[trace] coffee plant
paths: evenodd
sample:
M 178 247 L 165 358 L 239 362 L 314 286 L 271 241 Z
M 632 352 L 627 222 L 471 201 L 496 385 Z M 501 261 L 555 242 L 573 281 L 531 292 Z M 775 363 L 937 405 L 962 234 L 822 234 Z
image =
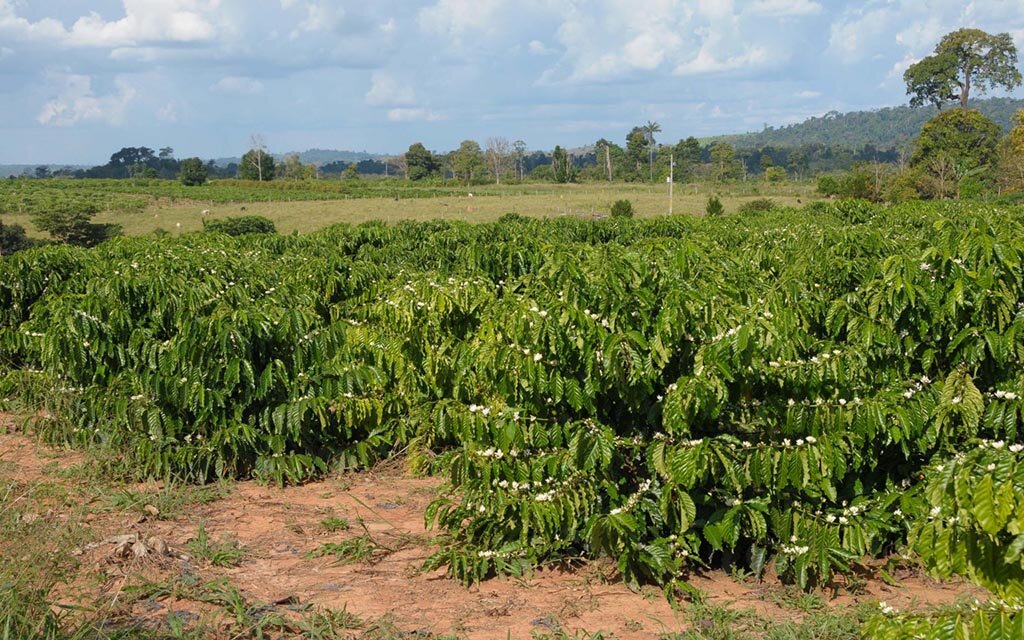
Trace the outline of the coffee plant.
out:
M 107 451 L 111 471 L 134 477 L 169 476 L 201 482 L 229 475 L 289 484 L 405 451 L 413 468 L 447 477 L 447 489 L 425 515 L 444 535 L 442 548 L 425 563 L 468 582 L 568 557 L 611 555 L 626 581 L 684 589 L 687 572 L 710 564 L 774 573 L 806 588 L 826 584 L 864 558 L 912 549 L 936 573 L 967 575 L 1013 605 L 1021 596 L 1021 396 L 1024 392 L 1024 232 L 1020 210 L 963 204 L 903 205 L 887 209 L 856 203 L 726 217 L 539 221 L 513 215 L 487 226 L 445 222 L 339 226 L 306 236 L 196 234 L 174 239 L 120 238 L 90 250 L 54 246 L 25 251 L 0 261 L 0 397 L 40 410 L 39 432 L 48 440 Z

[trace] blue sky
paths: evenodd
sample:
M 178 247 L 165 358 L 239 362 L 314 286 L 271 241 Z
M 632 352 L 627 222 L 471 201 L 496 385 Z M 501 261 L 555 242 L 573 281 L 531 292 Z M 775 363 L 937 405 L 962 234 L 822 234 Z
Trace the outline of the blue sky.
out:
M 121 146 L 174 146 L 179 157 L 241 155 L 253 134 L 260 134 L 274 152 L 318 147 L 396 153 L 417 140 L 438 151 L 457 147 L 461 140 L 499 136 L 525 140 L 532 149 L 582 145 L 603 137 L 622 141 L 630 127 L 652 119 L 662 124 L 661 140 L 761 129 L 764 124 L 784 125 L 832 110 L 844 111 L 905 103 L 902 70 L 928 53 L 943 34 L 962 25 L 1011 34 L 1024 51 L 1024 0 L 864 0 L 303 0 L 0 0 L 0 163 L 101 163 Z

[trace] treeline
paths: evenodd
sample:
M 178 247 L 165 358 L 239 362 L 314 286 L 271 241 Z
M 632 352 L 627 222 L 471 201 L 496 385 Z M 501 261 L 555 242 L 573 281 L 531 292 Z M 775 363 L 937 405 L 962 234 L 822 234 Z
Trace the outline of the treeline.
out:
M 707 139 L 708 143 L 722 141 L 743 149 L 756 149 L 768 146 L 788 148 L 796 148 L 814 145 L 850 149 L 872 148 L 887 149 L 909 148 L 925 123 L 936 113 L 931 109 L 902 106 L 874 110 L 843 113 L 831 111 L 821 116 L 809 118 L 803 122 L 782 127 L 765 126 L 761 132 L 717 136 Z M 1024 109 L 1024 100 L 1007 98 L 992 98 L 970 102 L 971 106 L 996 123 L 1005 132 L 1012 127 L 1011 121 L 1017 110 Z
M 657 122 L 634 127 L 620 143 L 603 138 L 592 144 L 573 149 L 557 146 L 552 150 L 529 150 L 524 142 L 497 137 L 488 139 L 483 145 L 474 140 L 464 140 L 457 149 L 442 152 L 429 150 L 421 143 L 414 143 L 404 154 L 354 161 L 337 160 L 323 164 L 304 163 L 296 152 L 281 158 L 264 147 L 252 147 L 239 161 L 223 165 L 213 160 L 202 161 L 203 180 L 191 182 L 199 185 L 207 178 L 237 178 L 261 181 L 280 179 L 352 179 L 362 177 L 399 177 L 411 180 L 448 179 L 470 184 L 535 181 L 571 182 L 590 181 L 663 182 L 671 173 L 678 180 L 738 180 L 760 177 L 776 180 L 789 176 L 799 178 L 848 169 L 863 162 L 895 162 L 900 155 L 896 149 L 866 145 L 856 148 L 835 144 L 812 143 L 795 147 L 768 145 L 758 148 L 739 147 L 722 140 L 704 143 L 691 136 L 671 144 L 658 141 L 654 135 L 661 131 Z M 105 164 L 86 169 L 50 169 L 42 165 L 25 174 L 39 179 L 52 177 L 118 179 L 149 178 L 174 179 L 181 177 L 184 160 L 176 158 L 172 147 L 153 149 L 144 146 L 121 148 Z
M 869 162 L 858 164 L 845 173 L 821 175 L 818 180 L 818 190 L 825 195 L 847 198 L 856 198 L 880 202 L 899 202 L 915 199 L 973 198 L 986 197 L 1019 199 L 1024 190 L 1024 109 L 1018 111 L 1012 121 L 1016 126 L 1005 136 L 1001 127 L 978 110 L 956 108 L 943 111 L 926 123 L 908 151 L 895 162 Z
M 46 166 L 38 166 L 28 175 L 41 179 L 49 177 L 111 179 L 152 178 L 177 179 L 181 172 L 183 160 L 174 157 L 174 148 L 166 147 L 156 150 L 143 146 L 138 147 L 125 147 L 112 154 L 108 163 L 85 169 L 75 169 L 65 168 L 52 170 Z M 212 159 L 203 164 L 209 177 L 228 178 L 236 177 L 239 164 L 235 163 L 220 167 Z

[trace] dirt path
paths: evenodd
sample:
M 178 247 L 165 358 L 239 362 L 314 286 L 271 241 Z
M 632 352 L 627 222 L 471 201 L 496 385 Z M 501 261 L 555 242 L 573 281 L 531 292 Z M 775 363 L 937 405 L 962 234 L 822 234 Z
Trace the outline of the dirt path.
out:
M 469 639 L 529 638 L 532 631 L 548 632 L 559 627 L 571 635 L 575 630 L 604 631 L 605 637 L 656 639 L 659 634 L 684 628 L 683 616 L 673 610 L 657 588 L 634 593 L 615 580 L 611 565 L 597 562 L 575 571 L 541 570 L 525 579 L 496 578 L 469 589 L 445 577 L 442 572 L 422 573 L 419 568 L 436 547 L 430 542 L 434 532 L 425 529 L 422 513 L 437 491 L 437 480 L 407 477 L 398 472 L 348 474 L 301 486 L 280 489 L 249 482 L 234 483 L 225 496 L 205 504 L 193 505 L 171 519 L 148 518 L 138 510 L 106 510 L 93 517 L 89 536 L 98 541 L 113 535 L 138 533 L 141 538 L 160 537 L 175 549 L 184 549 L 203 524 L 212 541 L 230 537 L 246 548 L 240 565 L 228 568 L 203 567 L 203 580 L 225 577 L 251 600 L 311 604 L 347 611 L 366 619 L 390 616 L 398 627 L 409 632 L 453 633 Z M 26 436 L 5 431 L 0 423 L 0 479 L 4 481 L 74 483 L 73 468 L 84 463 L 81 454 L 48 451 Z M 692 579 L 692 584 L 706 593 L 712 603 L 753 610 L 769 617 L 793 618 L 802 615 L 780 599 L 778 586 L 738 580 L 718 571 Z M 937 584 L 923 576 L 907 574 L 898 588 L 868 579 L 854 596 L 846 593 L 831 601 L 834 606 L 884 600 L 898 608 L 951 602 L 969 589 L 961 583 Z M 310 557 L 322 545 L 362 538 L 373 546 L 366 557 L 345 565 L 332 555 Z M 138 572 L 156 580 L 183 570 L 181 563 L 121 565 L 123 580 Z M 97 545 L 82 553 L 82 570 L 109 569 L 110 546 Z M 174 601 L 140 603 L 139 617 L 165 615 Z M 159 485 L 130 486 L 132 491 L 159 491 Z M 119 588 L 108 580 L 103 589 Z

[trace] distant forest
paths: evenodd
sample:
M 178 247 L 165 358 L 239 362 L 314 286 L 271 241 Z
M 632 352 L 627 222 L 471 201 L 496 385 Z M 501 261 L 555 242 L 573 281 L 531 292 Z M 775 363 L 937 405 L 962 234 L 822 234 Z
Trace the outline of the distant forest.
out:
M 870 147 L 887 150 L 905 147 L 919 134 L 923 125 L 938 113 L 934 107 L 920 107 L 900 106 L 868 111 L 858 111 L 842 114 L 833 110 L 819 117 L 813 117 L 801 123 L 780 127 L 767 127 L 761 132 L 723 135 L 702 139 L 704 143 L 726 142 L 739 149 L 761 148 L 766 146 L 781 147 L 797 147 L 809 145 L 839 146 L 851 149 Z M 1001 126 L 1005 132 L 1010 131 L 1012 115 L 1019 109 L 1024 109 L 1024 99 L 992 98 L 970 102 L 972 106 Z

